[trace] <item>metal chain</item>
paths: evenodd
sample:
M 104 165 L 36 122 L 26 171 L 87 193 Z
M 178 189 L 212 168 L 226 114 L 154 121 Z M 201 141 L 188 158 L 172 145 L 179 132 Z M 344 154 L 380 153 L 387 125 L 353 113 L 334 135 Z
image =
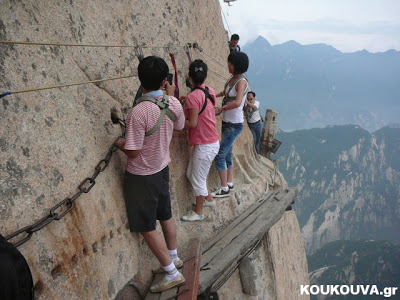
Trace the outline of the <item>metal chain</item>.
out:
M 108 166 L 114 152 L 118 149 L 115 143 L 119 138 L 124 136 L 124 133 L 114 141 L 110 147 L 104 159 L 100 160 L 98 164 L 96 165 L 94 174 L 90 177 L 85 178 L 78 186 L 78 191 L 72 197 L 68 197 L 63 200 L 50 209 L 49 214 L 33 224 L 20 229 L 13 233 L 5 237 L 7 241 L 21 235 L 19 240 L 13 243 L 14 246 L 17 247 L 23 244 L 28 241 L 32 237 L 33 233 L 38 231 L 42 229 L 48 225 L 55 220 L 59 221 L 74 208 L 74 203 L 82 194 L 87 193 L 92 189 L 96 182 L 95 181 L 99 174 L 105 170 Z
M 118 149 L 115 145 L 116 141 L 121 137 L 124 137 L 124 133 L 114 141 L 110 147 L 104 159 L 100 160 L 98 164 L 96 165 L 94 174 L 90 177 L 85 178 L 78 186 L 78 191 L 72 197 L 67 197 L 50 209 L 49 214 L 31 225 L 24 227 L 5 237 L 7 241 L 11 240 L 18 236 L 21 236 L 18 241 L 11 243 L 16 247 L 21 245 L 30 240 L 34 232 L 41 230 L 55 220 L 59 221 L 74 208 L 74 203 L 82 194 L 87 193 L 92 189 L 96 182 L 98 175 L 106 169 L 111 159 L 114 152 Z M 191 44 L 189 43 L 182 47 L 197 49 L 201 53 L 205 55 L 222 65 L 221 63 L 209 55 L 203 52 L 202 48 L 199 47 L 197 43 Z M 143 55 L 143 50 L 140 48 L 145 48 L 145 46 L 137 47 L 139 46 L 134 46 L 138 54 Z M 122 127 L 125 127 L 125 122 L 117 117 L 116 120 Z M 27 43 L 8 41 L 0 41 L 2 43 L 27 44 Z M 70 44 L 69 46 L 79 46 Z M 223 77 L 223 76 L 215 72 L 219 76 Z M 104 45 L 95 45 L 99 47 Z M 101 82 L 106 80 L 97 80 Z M 29 43 L 32 44 L 40 44 L 38 43 Z M 107 79 L 108 80 L 112 80 L 115 78 Z M 7 92 L 7 95 L 12 93 Z M 89 46 L 95 46 L 94 44 Z M 161 47 L 165 49 L 165 46 Z M 126 77 L 132 77 L 131 75 Z M 25 234 L 25 236 L 21 235 Z

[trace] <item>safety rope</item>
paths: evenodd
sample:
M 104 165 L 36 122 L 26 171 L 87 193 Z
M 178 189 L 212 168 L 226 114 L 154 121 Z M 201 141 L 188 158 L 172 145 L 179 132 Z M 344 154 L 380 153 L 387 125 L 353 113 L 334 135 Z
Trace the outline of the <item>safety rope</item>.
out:
M 171 60 L 174 70 L 175 74 L 174 79 L 176 88 L 174 93 L 175 97 L 179 98 L 178 72 L 174 54 L 170 51 L 170 46 L 143 46 L 121 45 L 112 45 L 90 44 L 55 43 L 33 42 L 11 41 L 0 41 L 0 44 L 12 44 L 35 45 L 40 46 L 45 45 L 52 46 L 91 47 L 125 47 L 134 48 L 136 56 L 137 56 L 139 61 L 144 58 L 143 48 L 162 48 L 167 50 Z M 32 88 L 23 90 L 7 91 L 1 93 L 0 98 L 10 95 L 15 94 L 46 90 L 74 86 L 107 81 L 123 79 L 133 77 L 138 75 L 136 73 L 131 75 L 111 78 L 94 80 L 90 81 L 75 83 L 52 86 L 44 87 Z M 190 50 L 192 48 L 197 50 L 202 55 L 213 60 L 223 67 L 226 67 L 217 60 L 208 54 L 203 51 L 201 47 L 196 43 L 188 43 L 183 46 L 173 46 L 176 47 L 182 47 L 184 50 L 188 58 L 190 64 L 192 61 Z M 226 77 L 213 70 L 209 68 L 209 71 L 222 79 L 226 79 Z M 136 96 L 140 96 L 140 92 L 139 90 Z
M 226 24 L 228 28 L 229 33 L 230 37 L 232 35 L 228 22 L 222 7 L 220 3 L 221 10 Z
M 77 47 L 88 47 L 109 48 L 166 48 L 166 46 L 162 46 L 150 45 L 149 46 L 143 45 L 118 45 L 96 44 L 78 44 L 72 43 L 50 42 L 40 42 L 18 41 L 14 41 L 0 40 L 0 44 L 10 44 L 21 45 L 42 46 L 56 46 Z M 186 46 L 184 45 L 170 45 L 170 47 L 182 48 Z
M 192 59 L 190 50 L 191 46 L 191 45 L 189 42 L 184 48 L 184 50 L 186 54 L 188 59 L 189 65 L 191 64 L 193 60 Z
M 209 58 L 218 64 L 225 69 L 227 68 L 227 65 L 222 64 L 222 63 L 210 55 L 205 52 L 201 47 L 199 47 L 197 43 L 194 43 L 193 46 L 194 49 L 198 50 L 198 51 L 203 57 L 207 57 Z
M 222 79 L 225 83 L 226 79 L 226 76 L 224 76 L 216 72 L 209 68 L 208 71 L 209 71 L 214 74 L 221 78 L 221 81 Z
M 135 47 L 134 50 L 137 57 L 139 61 L 140 62 L 144 57 L 143 47 L 138 46 L 140 47 Z
M 206 57 L 211 59 L 216 62 L 220 65 L 225 69 L 226 69 L 226 66 L 222 64 L 214 58 L 205 53 L 201 47 L 196 43 L 194 43 L 188 47 L 193 47 L 193 49 L 196 49 L 198 53 L 199 53 L 204 57 L 202 58 Z M 226 80 L 226 76 L 224 76 L 215 71 L 210 68 L 207 69 L 212 73 L 213 73 L 225 81 Z
M 171 48 L 167 48 L 167 50 L 169 53 L 174 70 L 174 74 L 175 74 L 174 78 L 175 88 L 174 95 L 178 100 L 179 98 L 179 93 L 178 76 L 177 67 L 174 54 L 170 49 Z
M 89 81 L 85 82 L 75 83 L 60 85 L 44 87 L 34 88 L 22 90 L 11 91 L 7 91 L 0 94 L 0 98 L 2 98 L 8 95 L 15 94 L 31 92 L 44 90 L 60 88 L 87 84 L 94 83 L 109 81 L 114 80 L 129 78 L 137 76 L 137 74 L 133 74 L 133 75 L 118 77 L 103 79 Z

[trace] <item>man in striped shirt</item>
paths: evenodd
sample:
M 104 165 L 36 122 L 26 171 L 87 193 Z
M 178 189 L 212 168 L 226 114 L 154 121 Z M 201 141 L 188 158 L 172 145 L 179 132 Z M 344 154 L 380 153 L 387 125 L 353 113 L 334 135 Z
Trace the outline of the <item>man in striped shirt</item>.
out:
M 170 156 L 169 147 L 174 130 L 183 130 L 185 119 L 181 104 L 175 97 L 169 96 L 169 109 L 176 117 L 175 121 L 165 115 L 158 130 L 151 135 L 147 135 L 156 125 L 159 120 L 161 112 L 160 107 L 155 103 L 148 101 L 141 102 L 132 108 L 126 119 L 126 139 L 119 139 L 115 145 L 128 156 L 124 187 L 124 195 L 131 232 L 140 232 L 151 250 L 163 266 L 153 271 L 157 273 L 166 272 L 165 278 L 159 283 L 151 286 L 150 292 L 160 292 L 181 284 L 186 281 L 176 268 L 184 265 L 177 255 L 176 228 L 175 222 L 172 217 L 169 189 L 169 170 L 168 165 L 171 160 Z M 168 95 L 173 95 L 175 87 L 167 82 L 168 66 L 163 59 L 155 56 L 150 56 L 141 60 L 138 67 L 138 74 L 144 96 L 152 97 L 157 101 L 163 101 L 163 93 L 161 88 L 165 86 Z M 156 220 L 159 220 L 164 234 L 164 239 L 156 230 Z

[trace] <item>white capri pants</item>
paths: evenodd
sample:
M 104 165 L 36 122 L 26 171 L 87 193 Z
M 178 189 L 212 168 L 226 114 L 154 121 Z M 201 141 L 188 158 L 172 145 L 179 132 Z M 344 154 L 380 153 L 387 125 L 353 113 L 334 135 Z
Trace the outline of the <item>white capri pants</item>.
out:
M 199 145 L 192 146 L 186 175 L 191 183 L 194 190 L 196 196 L 207 196 L 208 194 L 207 186 L 206 181 L 210 168 L 215 157 L 218 153 L 219 149 L 219 141 L 211 144 Z

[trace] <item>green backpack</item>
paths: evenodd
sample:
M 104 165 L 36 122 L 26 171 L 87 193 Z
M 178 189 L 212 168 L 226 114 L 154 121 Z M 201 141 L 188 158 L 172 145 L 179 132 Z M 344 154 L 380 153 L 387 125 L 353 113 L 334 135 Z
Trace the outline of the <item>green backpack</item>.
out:
M 175 122 L 177 118 L 175 114 L 169 109 L 169 96 L 164 94 L 163 99 L 159 101 L 152 97 L 146 95 L 142 96 L 136 100 L 135 101 L 134 106 L 142 102 L 147 101 L 151 102 L 155 104 L 159 107 L 161 111 L 160 116 L 155 126 L 149 131 L 145 133 L 145 136 L 149 136 L 155 133 L 159 129 L 161 125 L 165 115 L 167 115 L 171 120 L 171 121 Z

